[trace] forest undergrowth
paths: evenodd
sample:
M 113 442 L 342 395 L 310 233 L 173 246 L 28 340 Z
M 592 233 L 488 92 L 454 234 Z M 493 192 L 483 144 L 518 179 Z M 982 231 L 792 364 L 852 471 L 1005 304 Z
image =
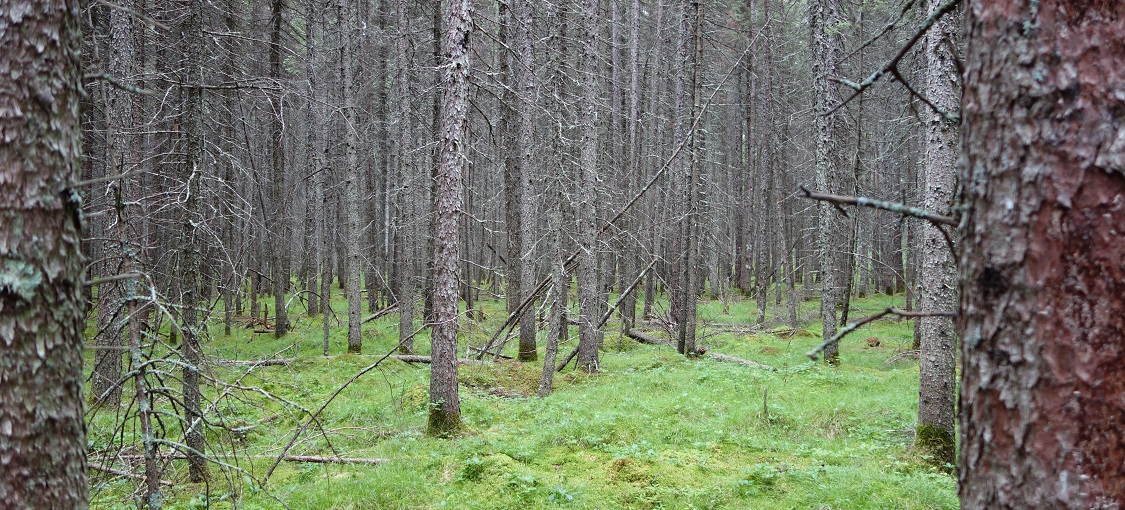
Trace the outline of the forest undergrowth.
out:
M 643 345 L 619 334 L 619 324 L 607 324 L 599 374 L 587 375 L 568 368 L 555 379 L 555 391 L 545 399 L 534 397 L 542 362 L 469 364 L 459 366 L 465 431 L 453 440 L 425 437 L 429 367 L 390 359 L 348 385 L 306 430 L 294 438 L 314 410 L 351 377 L 396 347 L 398 317 L 392 314 L 364 325 L 364 355 L 346 355 L 346 329 L 331 323 L 331 357 L 322 356 L 322 319 L 303 316 L 294 303 L 292 333 L 281 339 L 238 326 L 229 337 L 216 322 L 205 345 L 207 379 L 229 383 L 208 385 L 211 456 L 234 468 L 214 465 L 207 484 L 186 483 L 186 460 L 171 460 L 165 473 L 164 508 L 412 509 L 417 508 L 605 508 L 904 509 L 957 508 L 956 481 L 947 471 L 932 467 L 911 450 L 918 400 L 918 361 L 900 354 L 911 348 L 912 323 L 891 319 L 874 322 L 843 340 L 839 367 L 812 362 L 804 355 L 820 342 L 815 300 L 802 304 L 803 329 L 748 327 L 756 315 L 752 299 L 727 302 L 700 300 L 700 343 L 709 353 L 698 359 L 685 359 L 668 346 Z M 124 411 L 96 408 L 89 412 L 90 462 L 121 467 L 137 457 L 140 441 L 136 418 Z M 138 479 L 91 471 L 92 508 L 137 508 Z M 502 301 L 483 301 L 484 321 L 462 321 L 460 347 L 483 345 L 505 316 Z M 292 442 L 287 455 L 379 459 L 378 464 L 282 462 L 261 486 L 275 458 Z M 852 319 L 901 303 L 901 297 L 879 295 L 852 301 Z M 714 352 L 770 365 L 775 371 L 716 360 Z M 251 367 L 228 362 L 272 358 L 291 360 L 282 365 Z M 166 419 L 168 441 L 179 441 L 173 419 Z M 576 343 L 577 329 L 559 351 L 567 353 Z M 422 335 L 414 343 L 427 355 L 428 338 Z M 651 334 L 667 339 L 667 333 L 650 323 Z M 783 307 L 771 308 L 766 317 L 783 316 Z M 347 309 L 342 299 L 333 305 L 338 314 Z

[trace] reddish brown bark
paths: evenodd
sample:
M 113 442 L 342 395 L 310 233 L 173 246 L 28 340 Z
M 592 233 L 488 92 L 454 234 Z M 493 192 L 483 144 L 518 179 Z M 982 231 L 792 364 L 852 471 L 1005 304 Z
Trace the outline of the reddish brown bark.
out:
M 962 226 L 960 330 L 963 339 L 961 495 L 964 508 L 1119 508 L 1125 500 L 1125 314 L 1125 65 L 1125 4 L 1113 0 L 973 1 L 968 3 L 962 166 L 967 219 Z

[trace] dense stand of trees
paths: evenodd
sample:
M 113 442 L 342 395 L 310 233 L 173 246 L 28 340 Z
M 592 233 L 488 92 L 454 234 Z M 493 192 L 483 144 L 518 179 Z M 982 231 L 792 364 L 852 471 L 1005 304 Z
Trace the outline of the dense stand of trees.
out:
M 324 354 L 340 353 L 328 332 L 346 320 L 346 352 L 362 353 L 364 315 L 392 309 L 399 315 L 400 353 L 412 354 L 418 333 L 430 333 L 434 367 L 432 431 L 446 434 L 457 426 L 457 322 L 479 319 L 478 302 L 484 294 L 507 298 L 519 360 L 536 360 L 540 328 L 546 343 L 542 394 L 550 391 L 553 364 L 575 360 L 580 369 L 595 373 L 612 294 L 638 282 L 618 307 L 626 334 L 641 320 L 666 324 L 680 353 L 696 356 L 700 296 L 724 305 L 739 295 L 756 299 L 760 312 L 745 322 L 799 324 L 798 303 L 823 295 L 822 322 L 827 339 L 846 318 L 848 297 L 876 292 L 916 294 L 915 227 L 894 213 L 863 211 L 849 218 L 800 198 L 799 186 L 917 204 L 926 198 L 917 191 L 928 120 L 918 101 L 898 90 L 876 89 L 828 116 L 843 98 L 831 78 L 855 74 L 895 53 L 923 12 L 886 4 L 763 0 L 701 2 L 579 1 L 422 2 L 368 0 L 357 2 L 192 2 L 89 4 L 83 12 L 86 75 L 84 187 L 89 277 L 107 281 L 87 291 L 97 318 L 93 403 L 108 406 L 121 400 L 122 374 L 163 343 L 180 352 L 179 427 L 195 480 L 205 478 L 204 407 L 199 390 L 200 341 L 239 322 L 284 337 L 295 313 L 323 317 Z M 568 357 L 556 354 L 574 322 L 579 345 Z M 901 69 L 924 80 L 927 59 L 911 57 Z M 508 341 L 503 333 L 487 346 L 459 346 L 489 356 Z M 347 314 L 330 306 L 333 294 L 347 297 Z M 546 322 L 539 328 L 533 312 L 546 299 Z M 879 39 L 863 44 L 890 22 L 898 22 Z M 573 312 L 567 304 L 570 285 L 578 287 Z M 149 333 L 170 327 L 168 338 Z
M 402 351 L 411 352 L 417 314 L 432 332 L 431 431 L 442 436 L 457 429 L 457 323 L 481 317 L 474 304 L 486 293 L 507 297 L 524 362 L 533 359 L 536 328 L 528 303 L 550 301 L 542 395 L 550 390 L 559 341 L 568 334 L 567 292 L 577 279 L 578 367 L 594 373 L 611 291 L 621 292 L 643 274 L 640 318 L 630 300 L 621 323 L 656 319 L 672 325 L 679 352 L 696 355 L 697 299 L 704 294 L 724 304 L 736 291 L 759 300 L 758 321 L 798 322 L 796 302 L 819 295 L 824 336 L 832 335 L 852 295 L 904 290 L 924 308 L 952 306 L 952 260 L 937 253 L 955 243 L 961 268 L 958 331 L 963 337 L 961 494 L 969 506 L 1111 508 L 1122 501 L 1120 413 L 1120 346 L 1124 256 L 1119 239 L 1125 154 L 1119 122 L 1124 9 L 1113 1 L 967 2 L 963 116 L 957 112 L 959 43 L 949 19 L 932 26 L 921 57 L 895 58 L 926 12 L 882 3 L 762 0 L 704 2 L 389 0 L 332 3 L 122 1 L 118 3 L 23 2 L 0 23 L 7 52 L 0 63 L 34 85 L 3 90 L 3 240 L 3 245 L 0 453 L 18 452 L 16 465 L 5 460 L 0 495 L 36 506 L 83 506 L 83 436 L 77 366 L 81 290 L 97 317 L 92 402 L 95 410 L 122 401 L 123 374 L 133 381 L 145 453 L 148 505 L 160 506 L 156 444 L 174 444 L 189 461 L 191 480 L 206 479 L 205 456 L 226 446 L 204 443 L 208 414 L 200 389 L 201 345 L 218 327 L 212 304 L 223 301 L 225 329 L 238 319 L 281 337 L 293 312 L 323 315 L 326 354 L 341 351 L 329 339 L 332 292 L 347 294 L 347 352 L 363 352 L 363 311 L 398 306 Z M 935 318 L 921 323 L 922 390 L 919 421 L 942 459 L 952 453 L 954 340 L 948 320 Z M 959 240 L 888 211 L 863 210 L 846 217 L 799 199 L 799 185 L 927 208 L 962 218 Z M 179 394 L 159 389 L 177 408 L 182 442 L 155 438 L 147 361 L 158 346 L 179 354 Z M 842 80 L 866 72 L 869 62 L 892 62 L 890 74 L 912 92 Z M 77 194 L 83 199 L 86 286 L 79 277 Z M 32 400 L 51 409 L 44 430 L 19 410 Z M 83 24 L 84 101 L 79 118 L 78 21 Z M 33 251 L 23 250 L 16 224 L 44 234 Z M 79 119 L 86 138 L 80 187 L 75 181 Z M 962 128 L 960 184 L 950 171 L 957 144 L 956 121 Z M 843 101 L 844 85 L 866 90 L 853 101 Z M 933 1 L 928 12 L 948 11 L 951 3 Z M 826 358 L 846 363 L 829 341 Z M 955 188 L 966 209 L 951 207 Z

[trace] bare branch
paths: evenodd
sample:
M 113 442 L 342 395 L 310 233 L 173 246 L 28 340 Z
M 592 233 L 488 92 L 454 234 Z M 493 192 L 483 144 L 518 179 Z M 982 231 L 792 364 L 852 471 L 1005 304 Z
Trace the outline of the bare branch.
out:
M 947 0 L 925 19 L 917 31 L 883 67 L 873 73 L 863 81 L 857 84 L 840 78 L 831 77 L 827 78 L 855 89 L 851 96 L 823 115 L 828 116 L 835 113 L 876 83 L 881 77 L 889 73 L 897 74 L 897 68 L 902 59 L 906 56 L 913 47 L 942 17 L 952 11 L 960 4 L 962 0 Z
M 801 186 L 806 198 L 825 202 L 874 208 L 897 213 L 902 215 L 915 217 L 926 220 L 938 226 L 942 225 L 957 226 L 958 222 L 955 218 L 908 206 L 904 204 L 880 201 L 864 197 L 825 194 L 811 191 L 805 187 Z
M 847 326 L 830 339 L 826 340 L 817 347 L 805 354 L 814 361 L 818 360 L 818 355 L 822 352 L 829 346 L 836 343 L 848 334 L 856 330 L 864 325 L 879 319 L 888 315 L 895 315 L 903 317 L 949 317 L 953 318 L 957 317 L 957 312 L 926 312 L 904 311 L 892 308 L 888 308 L 883 311 L 875 315 L 869 316 Z

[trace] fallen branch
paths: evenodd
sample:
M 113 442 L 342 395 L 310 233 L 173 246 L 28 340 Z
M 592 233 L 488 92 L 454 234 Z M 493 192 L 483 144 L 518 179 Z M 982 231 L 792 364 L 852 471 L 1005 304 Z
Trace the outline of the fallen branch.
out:
M 432 361 L 430 356 L 412 355 L 392 355 L 389 357 L 395 359 L 409 363 L 421 363 L 428 364 Z M 467 359 L 463 358 L 457 360 L 458 364 L 485 364 L 488 362 L 472 359 Z
M 335 464 L 350 464 L 377 465 L 389 462 L 389 459 L 377 458 L 354 458 L 330 457 L 295 455 L 287 455 L 282 457 L 282 461 L 310 463 Z M 273 458 L 275 457 L 261 456 L 264 458 Z
M 145 476 L 92 463 L 88 463 L 88 467 L 91 469 L 114 475 L 137 480 L 146 480 Z M 170 487 L 175 485 L 174 483 L 164 480 L 159 480 L 160 485 Z
M 909 351 L 900 352 L 895 354 L 889 358 L 883 363 L 887 364 L 891 364 L 896 362 L 907 358 L 911 358 L 918 359 L 920 355 L 920 350 L 907 350 Z
M 377 311 L 372 315 L 362 320 L 363 324 L 373 321 L 379 318 L 397 311 L 398 307 L 397 302 L 391 304 L 384 308 Z
M 707 354 L 717 360 L 734 363 L 754 368 L 764 369 L 770 371 L 776 371 L 777 369 L 771 366 L 745 359 L 714 352 L 708 352 Z
M 235 366 L 250 366 L 254 367 L 265 366 L 287 366 L 296 360 L 296 358 L 277 358 L 275 359 L 251 360 L 242 360 L 214 359 L 210 360 L 212 364 Z
M 818 361 L 818 355 L 822 352 L 829 346 L 834 344 L 847 335 L 864 325 L 879 319 L 888 315 L 894 315 L 913 318 L 920 317 L 944 317 L 957 318 L 957 312 L 925 312 L 903 311 L 892 308 L 888 308 L 883 311 L 874 315 L 866 317 L 854 323 L 848 325 L 831 338 L 826 340 L 817 347 L 805 354 L 814 361 Z

